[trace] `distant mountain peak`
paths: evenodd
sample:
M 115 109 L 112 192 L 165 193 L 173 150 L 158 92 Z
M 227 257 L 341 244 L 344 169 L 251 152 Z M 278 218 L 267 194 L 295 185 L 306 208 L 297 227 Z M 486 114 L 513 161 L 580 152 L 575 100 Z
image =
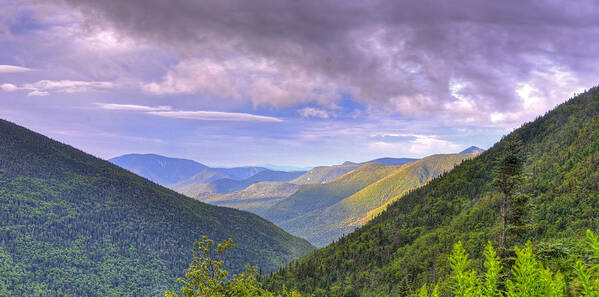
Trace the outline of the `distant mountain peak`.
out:
M 460 154 L 474 153 L 478 153 L 486 151 L 485 150 L 480 148 L 476 146 L 471 146 L 466 149 L 460 152 Z

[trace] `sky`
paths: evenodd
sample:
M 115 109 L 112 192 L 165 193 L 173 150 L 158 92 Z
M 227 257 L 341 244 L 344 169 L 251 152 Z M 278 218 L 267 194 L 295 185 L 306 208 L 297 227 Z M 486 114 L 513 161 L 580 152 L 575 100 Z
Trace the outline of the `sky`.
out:
M 128 153 L 153 153 L 196 160 L 210 166 L 276 165 L 307 166 L 338 164 L 344 161 L 364 161 L 381 157 L 420 157 L 437 153 L 456 153 L 472 145 L 487 148 L 514 129 L 597 84 L 599 72 L 599 2 L 591 0 L 564 1 L 396 0 L 333 1 L 293 0 L 203 0 L 9 0 L 0 2 L 0 117 L 105 159 Z

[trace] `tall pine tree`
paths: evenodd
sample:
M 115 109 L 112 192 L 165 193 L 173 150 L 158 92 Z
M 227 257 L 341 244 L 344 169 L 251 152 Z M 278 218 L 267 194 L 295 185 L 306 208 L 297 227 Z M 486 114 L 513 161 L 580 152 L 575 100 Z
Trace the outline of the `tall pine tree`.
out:
M 526 178 L 523 168 L 525 159 L 525 155 L 522 151 L 522 144 L 517 138 L 511 138 L 507 144 L 507 148 L 499 161 L 499 165 L 496 174 L 494 185 L 499 193 L 499 208 L 500 220 L 498 247 L 503 250 L 508 246 L 523 243 L 530 225 L 529 222 L 529 196 L 521 191 Z

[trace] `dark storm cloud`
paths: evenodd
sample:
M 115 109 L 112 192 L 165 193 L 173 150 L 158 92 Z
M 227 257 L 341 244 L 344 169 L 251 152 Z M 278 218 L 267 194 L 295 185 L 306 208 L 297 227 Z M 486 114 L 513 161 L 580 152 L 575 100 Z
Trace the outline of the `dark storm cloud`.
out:
M 494 112 L 514 112 L 524 107 L 517 93 L 524 83 L 537 92 L 536 96 L 550 96 L 557 92 L 556 82 L 568 80 L 573 84 L 588 86 L 596 82 L 587 79 L 598 75 L 596 54 L 599 50 L 599 4 L 595 1 L 354 1 L 325 1 L 129 0 L 65 0 L 68 4 L 83 12 L 91 26 L 110 28 L 126 36 L 176 51 L 182 62 L 160 82 L 148 86 L 147 90 L 156 93 L 180 93 L 201 91 L 205 89 L 217 94 L 227 91 L 225 96 L 254 97 L 254 103 L 291 104 L 313 99 L 323 105 L 334 104 L 338 92 L 350 93 L 358 101 L 403 112 L 410 113 L 451 112 L 465 117 Z M 214 80 L 225 81 L 223 86 L 211 86 Z M 574 86 L 560 85 L 570 91 Z

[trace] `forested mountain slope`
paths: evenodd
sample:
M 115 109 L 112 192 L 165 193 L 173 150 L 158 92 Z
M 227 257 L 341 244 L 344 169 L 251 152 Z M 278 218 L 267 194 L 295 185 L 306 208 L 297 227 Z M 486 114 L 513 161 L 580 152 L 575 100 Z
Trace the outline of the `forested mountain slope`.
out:
M 328 183 L 341 176 L 359 167 L 360 164 L 350 162 L 346 162 L 340 165 L 324 166 L 319 166 L 312 169 L 295 179 L 291 181 L 291 183 L 302 184 L 317 184 Z
M 184 193 L 185 191 L 189 191 L 200 186 L 201 185 L 209 183 L 216 180 L 223 179 L 233 179 L 233 176 L 230 175 L 212 168 L 207 168 L 202 170 L 198 173 L 188 178 L 173 184 L 165 185 L 170 188 L 180 193 Z
M 274 205 L 290 196 L 299 190 L 301 186 L 299 185 L 286 182 L 259 182 L 252 185 L 243 190 L 234 192 L 230 194 L 225 194 L 202 197 L 201 201 L 215 205 L 219 205 L 231 207 L 256 213 L 261 213 Z
M 302 185 L 299 190 L 292 195 L 259 214 L 276 224 L 310 212 L 318 209 L 322 209 L 334 204 L 343 199 L 349 196 L 398 169 L 397 167 L 391 167 L 376 163 L 368 163 L 339 177 L 331 182 L 322 184 L 310 184 Z
M 189 183 L 186 190 L 180 187 L 175 189 L 180 190 L 180 192 L 190 197 L 196 198 L 202 201 L 207 197 L 211 197 L 215 194 L 228 194 L 236 191 L 240 191 L 258 182 L 284 182 L 292 180 L 302 175 L 307 172 L 301 171 L 295 171 L 289 172 L 268 170 L 268 169 L 257 173 L 243 180 L 237 180 L 229 178 L 218 179 L 205 184 L 195 184 Z
M 330 245 L 296 261 L 264 280 L 268 287 L 279 288 L 282 284 L 321 296 L 341 296 L 345 289 L 348 294 L 367 296 L 405 296 L 413 294 L 424 282 L 433 283 L 447 278 L 448 266 L 447 257 L 453 243 L 461 239 L 466 250 L 481 252 L 488 239 L 496 242 L 498 231 L 497 196 L 493 182 L 499 159 L 511 139 L 520 139 L 527 154 L 525 170 L 530 176 L 523 191 L 530 196 L 533 204 L 531 218 L 535 225 L 528 238 L 544 249 L 543 257 L 548 261 L 578 247 L 585 229 L 599 230 L 599 88 L 593 88 L 563 104 L 534 121 L 524 125 L 475 158 L 464 162 L 451 171 L 400 198 L 367 224 Z
M 429 156 L 401 167 L 353 194 L 327 207 L 319 208 L 307 213 L 282 222 L 275 222 L 285 230 L 290 233 L 308 240 L 315 245 L 321 247 L 330 243 L 342 236 L 349 233 L 381 212 L 391 203 L 407 192 L 425 184 L 465 160 L 472 158 L 476 154 L 443 154 Z
M 194 242 L 205 235 L 220 241 L 232 237 L 239 246 L 229 257 L 233 271 L 240 271 L 246 263 L 258 265 L 265 271 L 271 271 L 293 259 L 314 249 L 307 241 L 292 236 L 269 222 L 255 215 L 233 209 L 208 205 L 176 193 L 107 162 L 6 121 L 0 122 L 0 295 L 7 296 L 150 296 L 160 294 L 166 289 L 176 285 L 173 281 L 187 268 Z

